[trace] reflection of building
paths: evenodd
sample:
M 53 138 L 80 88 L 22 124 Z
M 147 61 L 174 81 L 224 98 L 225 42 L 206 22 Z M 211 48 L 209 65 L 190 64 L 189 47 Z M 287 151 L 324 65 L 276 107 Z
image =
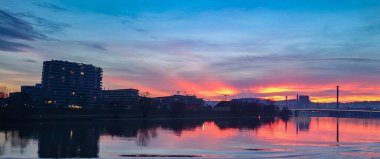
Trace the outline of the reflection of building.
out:
M 309 96 L 302 95 L 300 96 L 299 97 L 299 108 L 306 108 L 310 107 L 311 103 L 310 98 L 309 100 Z
M 118 89 L 116 90 L 103 90 L 102 93 L 103 102 L 108 106 L 111 107 L 117 107 L 130 108 L 135 105 L 137 104 L 139 97 L 139 90 L 135 89 Z
M 43 64 L 42 80 L 42 84 L 44 88 L 44 103 L 58 106 L 69 107 L 73 106 L 76 107 L 94 107 L 98 103 L 101 91 L 102 81 L 102 70 L 100 67 L 96 67 L 92 65 L 86 64 L 63 61 L 51 60 L 53 61 L 45 61 Z
M 38 154 L 40 158 L 73 158 L 77 157 L 82 158 L 98 158 L 100 133 L 98 129 L 91 127 L 87 127 L 85 126 L 80 128 L 78 127 L 55 127 L 48 129 L 43 129 L 39 132 L 38 149 Z
M 161 108 L 165 108 L 165 107 L 169 108 L 172 104 L 173 103 L 179 101 L 185 104 L 185 109 L 188 110 L 194 110 L 196 111 L 201 110 L 204 105 L 204 100 L 195 96 L 183 95 L 171 95 L 173 96 L 158 97 L 154 98 L 159 104 L 158 106 Z
M 296 122 L 297 126 L 296 124 L 297 131 L 309 131 L 310 127 L 311 119 L 311 117 L 297 117 L 296 119 L 295 117 Z

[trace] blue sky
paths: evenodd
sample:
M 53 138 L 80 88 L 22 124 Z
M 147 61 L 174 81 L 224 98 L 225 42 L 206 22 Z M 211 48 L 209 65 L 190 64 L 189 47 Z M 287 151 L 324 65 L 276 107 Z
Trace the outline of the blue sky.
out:
M 310 95 L 316 100 L 333 98 L 333 89 L 336 84 L 340 85 L 348 100 L 377 100 L 380 96 L 380 76 L 378 72 L 380 63 L 380 1 L 350 0 L 304 0 L 282 1 L 260 0 L 196 0 L 192 1 L 174 0 L 119 0 L 93 0 L 31 1 L 16 0 L 10 1 L 2 0 L 0 6 L 0 85 L 5 85 L 12 91 L 17 91 L 20 85 L 39 83 L 41 76 L 42 61 L 56 59 L 93 64 L 104 68 L 104 88 L 137 88 L 143 91 L 149 91 L 156 96 L 165 94 L 164 89 L 183 90 L 208 98 L 217 99 L 220 94 L 228 93 L 237 97 L 276 97 L 301 93 Z

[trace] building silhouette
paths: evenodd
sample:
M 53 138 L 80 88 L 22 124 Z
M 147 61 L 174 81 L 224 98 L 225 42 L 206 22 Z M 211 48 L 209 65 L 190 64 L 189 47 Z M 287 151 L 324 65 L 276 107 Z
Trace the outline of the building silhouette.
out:
M 27 94 L 30 99 L 30 103 L 27 103 L 32 107 L 37 107 L 43 105 L 42 100 L 42 95 L 41 97 L 43 87 L 42 84 L 36 84 L 33 86 L 21 86 L 21 93 L 26 94 Z
M 231 102 L 240 103 L 255 103 L 261 105 L 270 105 L 274 102 L 268 99 L 258 98 L 238 98 L 236 99 L 232 99 Z
M 312 102 L 310 100 L 309 96 L 304 95 L 300 95 L 299 98 L 299 108 L 309 108 L 311 106 Z
M 103 102 L 107 107 L 116 108 L 121 108 L 130 109 L 137 104 L 139 97 L 139 90 L 135 89 L 117 89 L 115 90 L 103 90 L 102 93 L 102 98 Z
M 43 64 L 42 81 L 43 91 L 42 95 L 43 99 L 43 103 L 48 106 L 55 107 L 84 108 L 92 108 L 99 104 L 101 92 L 102 84 L 102 68 L 87 64 L 70 62 L 66 61 L 52 60 L 50 61 L 45 61 Z
M 156 101 L 158 108 L 166 108 L 171 109 L 172 104 L 178 102 L 179 102 L 183 103 L 185 108 L 184 109 L 188 110 L 197 111 L 201 110 L 204 106 L 205 103 L 203 98 L 198 98 L 194 95 L 172 95 L 170 96 L 158 97 L 154 98 L 154 101 Z

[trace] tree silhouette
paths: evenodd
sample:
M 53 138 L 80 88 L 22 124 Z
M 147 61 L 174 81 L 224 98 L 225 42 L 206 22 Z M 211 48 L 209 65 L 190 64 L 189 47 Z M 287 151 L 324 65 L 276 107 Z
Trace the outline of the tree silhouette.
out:
M 6 86 L 0 86 L 0 99 L 3 99 L 8 97 L 8 90 Z
M 143 92 L 142 92 L 140 96 L 143 97 L 149 97 L 151 93 L 147 91 Z

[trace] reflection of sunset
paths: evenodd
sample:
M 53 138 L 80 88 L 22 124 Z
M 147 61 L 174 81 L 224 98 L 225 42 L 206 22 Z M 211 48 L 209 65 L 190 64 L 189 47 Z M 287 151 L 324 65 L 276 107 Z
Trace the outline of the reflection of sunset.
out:
M 24 149 L 27 154 L 35 158 L 40 150 L 50 150 L 48 154 L 60 155 L 58 150 L 70 150 L 75 145 L 73 150 L 84 150 L 94 157 L 107 158 L 122 155 L 146 154 L 151 155 L 198 155 L 232 158 L 284 158 L 292 156 L 302 157 L 317 154 L 317 158 L 333 158 L 338 155 L 342 158 L 378 157 L 380 153 L 378 129 L 380 129 L 380 119 L 341 118 L 329 117 L 298 117 L 292 118 L 286 122 L 280 119 L 268 118 L 230 118 L 211 120 L 182 119 L 174 120 L 138 120 L 101 122 L 85 122 L 76 124 L 68 123 L 57 128 L 56 123 L 42 124 L 35 129 L 31 129 L 30 135 L 22 136 L 22 129 L 8 130 L 0 129 L 0 144 L 5 143 L 5 156 L 0 155 L 4 158 L 13 157 L 8 155 L 17 154 L 21 151 L 14 150 Z M 55 134 L 54 137 L 47 134 Z M 337 130 L 337 120 L 339 125 Z M 74 151 L 70 154 L 79 152 Z M 66 144 L 68 142 L 74 144 Z
M 277 144 L 284 145 L 301 145 L 306 144 L 299 141 L 314 141 L 317 145 L 317 142 L 329 142 L 333 143 L 336 142 L 336 135 L 337 127 L 336 118 L 316 117 L 311 118 L 309 117 L 301 117 L 297 118 L 292 118 L 292 120 L 288 121 L 287 125 L 282 121 L 278 121 L 271 125 L 266 125 L 257 131 L 256 135 L 261 138 L 268 139 L 281 140 L 282 142 Z M 339 120 L 339 134 L 340 142 L 372 142 L 375 140 L 380 141 L 380 136 L 378 135 L 378 131 L 380 128 L 380 121 L 375 119 L 371 120 L 355 119 L 343 118 Z M 303 123 L 304 128 L 298 126 L 298 133 L 297 130 L 297 123 Z M 362 123 L 366 120 L 366 124 Z
M 336 145 L 336 135 L 337 131 L 336 118 L 322 117 L 301 117 L 297 118 L 293 118 L 287 122 L 287 123 L 281 120 L 277 120 L 273 123 L 265 124 L 262 126 L 252 130 L 244 131 L 234 128 L 221 129 L 213 122 L 205 122 L 203 125 L 192 130 L 183 131 L 181 135 L 176 138 L 166 136 L 171 143 L 183 144 L 197 142 L 198 146 L 202 145 L 208 148 L 215 148 L 234 140 L 239 140 L 241 142 L 239 147 L 243 146 L 248 143 L 260 143 L 260 145 L 265 145 L 269 144 L 276 148 L 290 148 L 293 146 L 305 146 L 328 147 Z M 355 144 L 354 143 L 380 142 L 380 137 L 377 132 L 380 128 L 380 120 L 364 119 L 347 119 L 341 118 L 339 121 L 339 140 L 343 145 L 347 143 Z M 297 129 L 297 123 L 299 124 Z
M 236 129 L 228 128 L 230 129 L 221 129 L 213 122 L 206 122 L 201 126 L 203 127 L 198 127 L 194 130 L 190 131 L 184 131 L 181 135 L 181 137 L 185 138 L 189 138 L 202 136 L 216 138 L 223 138 L 232 137 L 237 135 L 237 133 Z
M 178 130 L 162 129 L 157 129 L 157 136 L 150 139 L 149 148 L 155 150 L 163 148 L 174 150 L 218 150 L 218 152 L 227 152 L 232 153 L 237 152 L 245 153 L 253 155 L 247 151 L 257 152 L 258 151 L 282 153 L 304 153 L 303 150 L 307 150 L 311 148 L 317 151 L 327 152 L 331 150 L 334 156 L 336 150 L 340 147 L 360 147 L 364 144 L 368 144 L 380 142 L 380 137 L 377 132 L 380 128 L 380 120 L 376 119 L 366 119 L 344 118 L 339 118 L 339 142 L 337 142 L 337 118 L 329 117 L 300 117 L 292 118 L 286 122 L 279 119 L 266 123 L 261 123 L 257 125 L 251 125 L 256 120 L 238 120 L 228 119 L 217 121 L 207 121 L 190 129 L 184 129 L 178 134 Z M 127 144 L 129 149 L 138 149 L 134 143 L 130 144 L 120 141 L 121 140 L 102 137 L 102 142 L 103 146 L 113 146 L 117 142 L 124 147 Z M 341 149 L 343 156 L 376 156 L 380 153 L 361 151 L 359 154 Z

